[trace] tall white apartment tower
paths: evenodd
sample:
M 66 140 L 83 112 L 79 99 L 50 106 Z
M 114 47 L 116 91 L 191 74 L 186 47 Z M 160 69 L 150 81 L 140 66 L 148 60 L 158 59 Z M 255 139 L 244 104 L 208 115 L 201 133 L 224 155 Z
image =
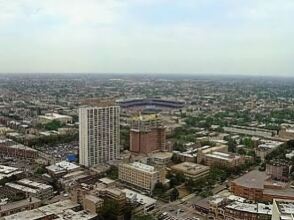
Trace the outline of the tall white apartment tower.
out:
M 114 160 L 118 158 L 120 153 L 120 106 L 109 106 L 107 107 L 83 107 L 79 109 L 79 158 L 80 164 L 89 167 L 98 164 Z

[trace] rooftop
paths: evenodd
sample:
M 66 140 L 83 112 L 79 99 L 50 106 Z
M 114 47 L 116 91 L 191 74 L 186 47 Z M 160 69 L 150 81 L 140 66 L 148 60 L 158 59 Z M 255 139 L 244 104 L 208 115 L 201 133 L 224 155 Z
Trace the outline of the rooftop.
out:
M 134 116 L 133 115 L 132 120 L 149 121 L 155 120 L 159 119 L 159 116 L 157 114 L 147 114 L 149 115 L 144 115 Z
M 47 119 L 49 120 L 60 119 L 64 118 L 69 119 L 73 118 L 71 116 L 63 115 L 55 113 L 48 113 L 44 115 L 41 115 L 38 117 Z
M 155 153 L 151 156 L 154 158 L 163 159 L 168 159 L 172 157 L 173 153 L 169 152 L 157 152 L 159 153 Z
M 98 180 L 100 181 L 105 184 L 107 184 L 105 185 L 111 184 L 115 182 L 116 182 L 116 181 L 106 177 L 102 178 Z
M 6 177 L 11 177 L 11 176 L 23 173 L 24 172 L 18 169 L 19 168 L 12 167 L 1 165 L 0 166 L 0 180 Z
M 232 203 L 226 206 L 226 208 L 232 209 L 245 212 L 260 214 L 264 214 L 271 215 L 272 213 L 272 205 L 268 205 L 261 203 L 248 203 L 235 201 L 235 202 Z
M 288 200 L 274 199 L 274 203 L 277 205 L 277 209 L 278 208 L 281 215 L 281 219 L 294 219 L 292 218 L 288 218 L 294 215 L 294 200 Z
M 55 173 L 64 172 L 74 170 L 79 168 L 79 166 L 73 163 L 71 163 L 66 161 L 62 161 L 53 165 L 51 165 L 45 168 L 48 170 Z
M 184 162 L 179 164 L 178 164 L 171 167 L 173 169 L 182 172 L 187 173 L 192 175 L 196 175 L 205 171 L 208 171 L 210 167 L 190 162 Z
M 72 209 L 76 207 L 79 207 L 79 204 L 73 203 L 72 201 L 68 200 L 64 200 L 62 201 L 45 206 L 40 207 L 36 209 L 26 211 L 17 213 L 9 216 L 4 217 L 3 220 L 35 220 L 43 218 L 49 215 L 51 215 L 55 214 L 56 215 L 61 214 L 65 211 L 63 210 Z M 65 218 L 60 218 L 63 219 L 67 219 Z
M 228 153 L 217 152 L 213 152 L 205 155 L 208 157 L 211 157 L 223 160 L 230 161 L 234 160 L 235 159 L 239 159 L 240 157 L 240 156 Z
M 150 197 L 143 195 L 131 190 L 127 189 L 123 189 L 122 191 L 126 193 L 126 197 L 129 199 L 133 202 L 137 202 L 141 204 L 142 205 L 149 206 L 155 204 L 157 200 L 154 199 Z
M 233 183 L 249 188 L 253 188 L 262 189 L 264 188 L 264 183 L 269 177 L 265 172 L 261 172 L 256 170 L 253 170 L 242 176 L 234 180 Z
M 151 172 L 155 172 L 155 168 L 152 166 L 148 165 L 138 162 L 134 162 L 130 164 L 127 165 L 130 165 L 132 167 L 142 171 Z
M 11 210 L 22 207 L 27 205 L 36 203 L 40 202 L 41 204 L 41 200 L 37 199 L 38 198 L 31 197 L 31 200 L 27 199 L 22 200 L 10 203 L 3 205 L 1 205 L 1 208 L 0 213 L 3 212 L 10 210 Z

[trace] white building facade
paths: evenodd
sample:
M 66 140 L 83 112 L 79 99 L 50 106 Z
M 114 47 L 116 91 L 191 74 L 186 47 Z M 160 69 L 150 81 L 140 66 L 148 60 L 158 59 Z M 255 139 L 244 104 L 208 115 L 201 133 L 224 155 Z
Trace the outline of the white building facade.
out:
M 99 164 L 114 160 L 118 158 L 120 153 L 120 106 L 109 106 L 107 107 L 84 107 L 79 109 L 79 158 L 80 164 L 89 167 Z

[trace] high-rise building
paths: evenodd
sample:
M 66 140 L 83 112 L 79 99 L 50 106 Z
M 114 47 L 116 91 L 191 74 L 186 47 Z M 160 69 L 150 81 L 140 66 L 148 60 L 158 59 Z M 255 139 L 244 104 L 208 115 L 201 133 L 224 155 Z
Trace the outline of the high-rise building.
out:
M 83 107 L 79 109 L 79 156 L 80 164 L 88 167 L 117 159 L 119 157 L 120 149 L 120 107 L 118 106 L 108 106 L 106 107 Z
M 136 153 L 143 153 L 147 154 L 156 151 L 162 151 L 166 150 L 166 128 L 162 124 L 162 122 L 158 115 L 140 115 L 140 116 L 132 118 L 130 136 L 130 151 Z

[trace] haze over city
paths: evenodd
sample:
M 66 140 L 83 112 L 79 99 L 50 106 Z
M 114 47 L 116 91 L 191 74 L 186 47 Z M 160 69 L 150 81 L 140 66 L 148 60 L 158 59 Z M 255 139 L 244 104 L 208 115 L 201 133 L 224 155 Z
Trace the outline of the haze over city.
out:
M 294 48 L 294 35 L 292 25 L 294 18 L 294 2 L 290 0 L 182 0 L 90 0 L 86 1 L 76 0 L 0 0 L 0 44 L 1 48 L 0 73 L 159 73 L 224 74 L 263 75 L 285 75 L 289 76 L 293 75 L 294 65 L 292 61 Z
M 228 220 L 294 220 L 294 51 L 294 0 L 18 0 L 0 0 L 0 220 Z

